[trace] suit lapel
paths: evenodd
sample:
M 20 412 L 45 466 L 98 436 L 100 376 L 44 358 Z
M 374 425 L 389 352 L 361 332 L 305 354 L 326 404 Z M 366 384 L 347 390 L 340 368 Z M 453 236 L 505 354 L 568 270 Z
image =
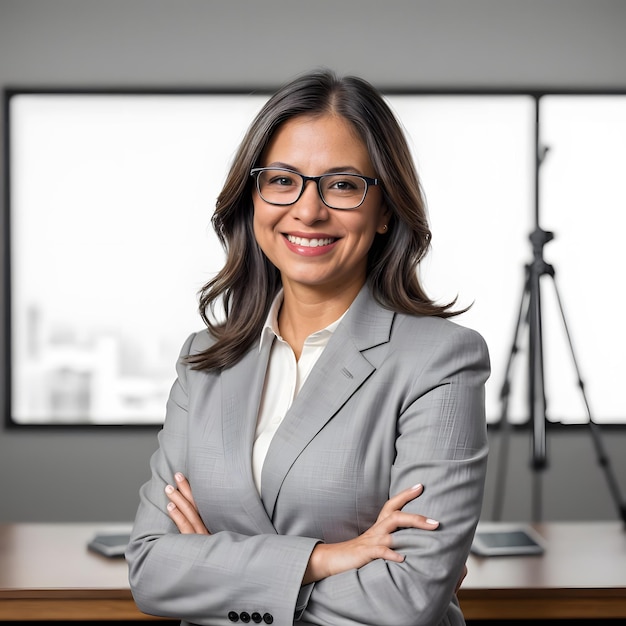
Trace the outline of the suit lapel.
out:
M 264 342 L 261 351 L 256 343 L 252 348 L 236 366 L 225 370 L 221 373 L 222 396 L 223 442 L 227 475 L 231 477 L 234 486 L 240 487 L 239 492 L 249 494 L 239 502 L 244 507 L 260 533 L 269 533 L 276 532 L 267 515 L 253 481 L 251 465 L 251 457 L 257 418 L 271 346 L 271 342 Z
M 262 482 L 262 499 L 269 516 L 272 517 L 277 497 L 284 479 L 299 454 L 375 370 L 376 366 L 366 358 L 364 353 L 369 349 L 388 341 L 394 313 L 383 308 L 376 303 L 366 284 L 355 300 L 345 317 L 337 328 L 275 435 L 270 446 L 263 469 Z

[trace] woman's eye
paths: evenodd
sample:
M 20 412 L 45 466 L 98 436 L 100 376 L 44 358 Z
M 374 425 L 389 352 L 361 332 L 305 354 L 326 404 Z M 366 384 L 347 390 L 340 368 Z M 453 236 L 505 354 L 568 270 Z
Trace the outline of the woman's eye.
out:
M 339 181 L 334 185 L 339 189 L 350 189 L 354 188 L 354 184 L 349 181 Z
M 352 191 L 356 189 L 357 185 L 354 180 L 350 179 L 336 179 L 329 182 L 329 189 L 340 191 Z
M 278 176 L 271 179 L 270 179 L 269 183 L 273 185 L 285 186 L 289 186 L 294 184 L 294 180 L 292 178 L 285 176 Z

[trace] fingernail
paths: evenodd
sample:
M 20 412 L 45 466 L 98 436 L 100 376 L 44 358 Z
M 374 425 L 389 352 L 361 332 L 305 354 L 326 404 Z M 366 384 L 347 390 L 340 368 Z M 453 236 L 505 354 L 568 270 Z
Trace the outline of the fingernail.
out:
M 178 472 L 175 475 L 175 480 L 178 482 L 182 482 L 184 479 L 184 477 L 182 473 Z
M 167 485 L 165 488 L 165 492 L 169 494 L 173 493 L 174 491 L 174 487 L 170 485 Z
M 176 508 L 176 506 L 173 502 L 169 502 L 167 505 L 167 510 L 171 512 L 172 511 Z
M 410 488 L 412 489 L 410 490 L 418 490 L 422 488 L 423 487 L 421 483 L 419 483 Z
M 427 518 L 426 521 L 427 523 L 432 524 L 438 524 L 440 523 L 436 520 L 429 518 Z

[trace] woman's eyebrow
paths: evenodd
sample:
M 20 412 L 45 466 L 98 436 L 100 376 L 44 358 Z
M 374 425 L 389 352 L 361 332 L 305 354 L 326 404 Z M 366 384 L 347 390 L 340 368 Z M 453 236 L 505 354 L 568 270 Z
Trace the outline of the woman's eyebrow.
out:
M 352 165 L 344 165 L 342 166 L 337 166 L 327 169 L 323 174 L 329 174 L 342 172 L 343 173 L 354 173 L 361 174 L 360 170 Z M 292 165 L 280 161 L 276 161 L 264 166 L 270 168 L 278 168 L 287 169 L 295 171 L 299 173 L 303 173 L 300 169 Z

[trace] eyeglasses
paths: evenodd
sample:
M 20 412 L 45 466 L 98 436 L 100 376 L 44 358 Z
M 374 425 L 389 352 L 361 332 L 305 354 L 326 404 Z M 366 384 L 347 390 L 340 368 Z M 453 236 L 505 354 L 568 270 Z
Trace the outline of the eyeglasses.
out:
M 271 205 L 284 206 L 291 205 L 297 202 L 304 192 L 305 184 L 309 181 L 316 182 L 319 195 L 324 204 L 330 208 L 341 210 L 352 210 L 358 208 L 364 201 L 370 185 L 380 185 L 379 179 L 372 178 L 351 173 L 332 173 L 319 176 L 306 176 L 292 170 L 281 168 L 253 168 L 250 173 L 255 180 L 258 193 L 263 200 Z

